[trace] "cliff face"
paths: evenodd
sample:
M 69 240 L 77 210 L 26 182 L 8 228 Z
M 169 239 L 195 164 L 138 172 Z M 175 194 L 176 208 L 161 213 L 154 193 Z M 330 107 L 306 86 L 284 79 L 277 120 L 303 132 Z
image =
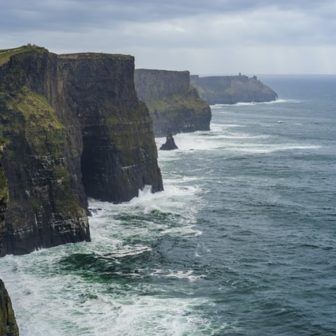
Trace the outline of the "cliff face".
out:
M 190 85 L 190 75 L 188 71 L 173 71 L 155 70 L 137 69 L 135 72 L 135 86 L 139 99 L 145 102 L 149 109 L 153 122 L 154 132 L 156 136 L 165 136 L 170 133 L 189 132 L 200 130 L 209 130 L 211 117 L 211 111 L 208 105 L 199 96 L 195 88 Z
M 0 278 L 0 335 L 5 336 L 18 336 L 19 333 L 14 313 L 9 296 L 2 280 Z M 0 245 L 2 240 L 1 238 L 4 230 L 4 224 L 5 212 L 7 207 L 8 197 L 8 189 L 2 165 L 0 163 Z M 0 152 L 0 156 L 2 156 L 2 143 L 1 145 Z
M 0 52 L 0 136 L 5 144 L 2 161 L 8 186 L 9 202 L 5 217 L 5 224 L 0 237 L 0 256 L 9 253 L 20 254 L 29 252 L 37 248 L 53 246 L 69 242 L 76 242 L 90 239 L 87 215 L 87 195 L 104 200 L 119 202 L 129 200 L 146 184 L 152 185 L 153 191 L 162 190 L 162 184 L 160 172 L 156 159 L 157 154 L 147 109 L 136 99 L 134 87 L 129 82 L 133 83 L 133 59 L 129 57 L 97 54 L 83 54 L 58 56 L 38 47 L 24 47 Z
M 163 190 L 161 175 L 157 162 L 157 152 L 152 129 L 152 123 L 146 106 L 137 99 L 134 86 L 134 60 L 132 56 L 97 54 L 77 54 L 59 56 L 59 66 L 64 78 L 64 89 L 66 93 L 66 101 L 78 117 L 81 125 L 83 138 L 83 152 L 81 160 L 82 164 L 83 181 L 87 195 L 102 200 L 116 202 L 127 201 L 138 195 L 138 191 L 146 185 L 151 185 L 153 192 Z
M 21 254 L 29 252 L 40 247 L 47 247 L 69 242 L 75 242 L 90 239 L 86 207 L 86 198 L 81 184 L 80 163 L 81 143 L 80 130 L 76 123 L 62 106 L 62 101 L 58 93 L 57 56 L 49 53 L 46 49 L 25 47 L 18 49 L 22 52 L 15 53 L 5 62 L 0 66 L 0 113 L 1 136 L 4 140 L 5 144 L 2 162 L 8 185 L 9 201 L 5 217 L 5 229 L 3 246 L 0 255 L 8 253 Z
M 196 87 L 201 97 L 210 104 L 234 104 L 240 102 L 265 102 L 272 101 L 277 99 L 277 94 L 270 88 L 255 77 L 250 78 L 243 75 L 237 76 L 225 76 L 207 77 L 191 76 L 191 84 Z

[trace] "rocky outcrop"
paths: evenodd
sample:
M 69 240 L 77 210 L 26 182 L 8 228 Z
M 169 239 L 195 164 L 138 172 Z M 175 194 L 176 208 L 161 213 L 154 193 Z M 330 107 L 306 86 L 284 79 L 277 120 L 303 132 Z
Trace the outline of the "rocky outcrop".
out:
M 153 191 L 162 190 L 162 183 L 149 114 L 145 106 L 136 97 L 133 81 L 134 59 L 130 56 L 99 54 L 56 55 L 42 48 L 28 46 L 0 52 L 0 136 L 4 143 L 4 151 L 2 161 L 9 197 L 8 208 L 5 215 L 5 224 L 0 237 L 0 256 L 9 253 L 20 254 L 29 252 L 37 248 L 53 246 L 65 243 L 90 240 L 87 213 L 87 196 L 114 202 L 126 201 L 137 195 L 139 190 L 146 185 L 151 185 Z
M 170 134 L 166 136 L 166 141 L 165 143 L 161 145 L 160 150 L 173 150 L 178 149 L 178 148 L 176 144 L 172 135 Z
M 209 130 L 211 117 L 211 111 L 207 103 L 202 100 L 199 96 L 196 89 L 190 85 L 190 75 L 188 71 L 173 71 L 157 70 L 137 69 L 135 72 L 135 83 L 136 89 L 139 99 L 145 102 L 149 109 L 153 122 L 154 132 L 156 136 L 165 136 L 170 133 L 191 132 L 199 130 Z
M 10 298 L 6 289 L 3 282 L 0 279 L 0 335 L 3 336 L 18 336 L 19 332 L 16 321 Z
M 201 77 L 194 75 L 190 77 L 192 85 L 196 87 L 201 97 L 210 104 L 234 104 L 240 102 L 267 102 L 277 100 L 277 94 L 270 88 L 264 84 L 255 76 L 250 78 L 244 75 L 234 76 L 225 76 Z

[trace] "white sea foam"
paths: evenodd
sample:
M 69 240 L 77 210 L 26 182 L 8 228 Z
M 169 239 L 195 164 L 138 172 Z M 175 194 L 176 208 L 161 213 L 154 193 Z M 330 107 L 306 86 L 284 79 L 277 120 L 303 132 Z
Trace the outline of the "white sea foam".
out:
M 210 105 L 211 109 L 215 110 L 230 106 L 231 107 L 238 106 L 242 107 L 247 106 L 264 105 L 283 104 L 298 104 L 302 102 L 302 101 L 294 99 L 278 99 L 273 101 L 267 102 L 240 102 L 233 104 L 218 104 Z
M 212 125 L 210 132 L 201 132 L 178 134 L 175 137 L 175 141 L 179 149 L 174 151 L 159 151 L 159 157 L 161 162 L 175 160 L 181 156 L 193 151 L 206 151 L 221 150 L 221 154 L 226 152 L 229 154 L 236 153 L 255 154 L 270 153 L 279 151 L 298 150 L 315 150 L 321 148 L 320 146 L 311 144 L 297 143 L 279 143 L 268 134 L 253 134 L 246 132 L 242 132 L 242 128 L 238 125 L 234 124 L 228 125 L 216 123 Z M 161 138 L 157 140 L 158 147 L 164 139 Z
M 49 249 L 44 249 L 26 256 L 9 256 L 0 259 L 1 278 L 5 281 L 12 298 L 22 336 L 90 336 L 94 335 L 105 336 L 153 336 L 159 335 L 172 336 L 189 334 L 202 335 L 200 331 L 208 322 L 195 312 L 194 308 L 205 303 L 206 299 L 181 297 L 172 298 L 156 294 L 163 290 L 150 283 L 144 284 L 141 280 L 146 271 L 131 269 L 117 269 L 113 274 L 126 279 L 134 279 L 134 283 L 117 282 L 112 280 L 107 283 L 98 281 L 89 281 L 76 272 L 65 272 L 60 262 L 76 255 L 91 255 L 100 260 L 111 260 L 121 267 L 125 257 L 137 258 L 152 253 L 151 242 L 155 242 L 166 236 L 177 237 L 194 237 L 202 233 L 195 225 L 195 215 L 200 208 L 199 197 L 204 191 L 197 185 L 197 178 L 193 176 L 183 178 L 174 175 L 165 180 L 165 191 L 153 194 L 148 186 L 139 192 L 139 196 L 128 202 L 116 205 L 106 202 L 90 200 L 89 204 L 94 213 L 90 218 L 92 243 L 70 244 Z M 146 276 L 161 277 L 192 282 L 202 278 L 191 271 L 181 271 L 172 269 L 165 271 L 153 270 Z M 144 291 L 148 295 L 138 295 Z
M 92 242 L 76 244 L 41 250 L 26 256 L 9 256 L 0 259 L 1 278 L 5 281 L 11 296 L 21 330 L 22 336 L 95 336 L 147 336 L 162 335 L 166 336 L 203 335 L 200 331 L 209 323 L 196 312 L 198 306 L 212 303 L 203 298 L 179 297 L 167 297 L 161 287 L 156 287 L 151 283 L 140 282 L 144 271 L 137 269 L 116 270 L 113 274 L 120 277 L 131 278 L 132 282 L 111 280 L 106 282 L 88 280 L 75 272 L 66 272 L 62 269 L 60 261 L 76 254 L 91 254 L 99 259 L 110 258 L 116 263 L 122 263 L 125 258 L 140 258 L 152 252 L 153 244 L 166 236 L 175 238 L 186 237 L 193 239 L 202 233 L 196 225 L 196 213 L 202 206 L 202 194 L 206 191 L 197 185 L 197 181 L 201 177 L 189 176 L 184 178 L 170 171 L 169 178 L 165 177 L 165 191 L 152 194 L 147 186 L 138 196 L 127 203 L 115 205 L 110 203 L 90 200 L 90 207 L 97 210 L 90 219 Z M 256 154 L 288 150 L 318 149 L 320 146 L 298 143 L 276 143 L 274 139 L 267 134 L 250 134 L 240 125 L 232 123 L 228 125 L 218 123 L 212 125 L 212 131 L 177 135 L 176 140 L 179 150 L 170 152 L 160 152 L 159 159 L 164 172 L 168 160 L 180 160 L 193 151 L 218 150 L 222 153 L 233 153 Z M 193 270 L 159 269 L 149 269 L 149 275 L 155 284 L 155 278 L 166 278 L 181 283 L 202 281 L 203 275 L 195 275 Z M 195 253 L 196 258 L 209 251 L 205 246 L 198 244 Z M 110 274 L 106 271 L 105 278 Z
M 170 270 L 166 271 L 164 270 L 158 269 L 151 273 L 151 275 L 155 277 L 174 278 L 183 280 L 187 280 L 191 282 L 194 282 L 203 278 L 205 278 L 205 275 L 195 275 L 193 270 L 183 271 L 176 271 Z
M 217 132 L 219 133 L 226 132 L 232 128 L 241 128 L 244 126 L 237 124 L 232 124 L 226 123 L 228 124 L 218 123 L 212 122 L 210 126 L 212 132 Z
M 193 307 L 198 306 L 205 302 L 205 299 L 171 298 L 147 295 L 140 296 L 136 293 L 146 288 L 124 288 L 122 284 L 112 283 L 108 286 L 97 282 L 88 282 L 76 275 L 55 275 L 42 277 L 35 273 L 35 263 L 43 262 L 36 267 L 43 267 L 49 257 L 53 262 L 54 254 L 49 252 L 43 256 L 35 254 L 21 258 L 7 257 L 1 261 L 2 275 L 10 292 L 13 302 L 22 336 L 42 336 L 46 335 L 57 336 L 74 336 L 93 335 L 108 336 L 112 335 L 121 336 L 128 335 L 132 336 L 183 335 L 187 332 L 193 335 L 201 335 L 198 331 L 202 325 L 207 322 L 199 316 L 193 314 Z M 190 274 L 177 273 L 170 276 L 195 281 Z M 18 271 L 14 274 L 12 269 L 14 265 Z
M 287 144 L 263 143 L 241 143 L 241 144 L 226 142 L 225 147 L 226 152 L 246 154 L 264 154 L 283 151 L 304 150 L 316 150 L 322 148 L 317 145 L 307 145 L 291 143 Z
M 126 203 L 115 205 L 110 203 L 91 200 L 89 207 L 96 210 L 90 220 L 92 236 L 92 242 L 45 249 L 27 256 L 18 257 L 8 256 L 0 260 L 1 276 L 5 281 L 12 297 L 20 327 L 22 336 L 43 336 L 47 334 L 53 336 L 73 336 L 94 335 L 107 336 L 114 335 L 119 336 L 184 335 L 188 332 L 194 335 L 201 335 L 200 328 L 208 322 L 193 313 L 193 307 L 201 305 L 204 299 L 170 298 L 153 295 L 140 296 L 137 294 L 145 289 L 136 285 L 126 287 L 121 283 L 111 282 L 107 284 L 88 281 L 75 273 L 65 274 L 58 269 L 60 260 L 78 253 L 92 253 L 103 258 L 122 258 L 151 252 L 151 247 L 145 244 L 131 244 L 133 238 L 149 241 L 164 235 L 172 235 L 177 236 L 190 235 L 194 236 L 200 233 L 194 226 L 195 207 L 186 205 L 195 202 L 200 189 L 196 187 L 183 187 L 183 182 L 170 179 L 164 192 L 152 194 L 148 187 L 141 191 L 139 196 Z M 163 272 L 153 270 L 151 275 L 196 282 L 200 277 L 189 271 L 178 271 L 170 270 Z M 181 215 L 171 228 L 169 221 L 165 223 L 160 219 L 145 217 L 152 211 L 170 212 Z M 116 275 L 137 279 L 142 277 L 141 273 L 115 271 Z M 141 221 L 132 223 L 132 216 L 144 216 Z M 131 216 L 129 220 L 121 216 Z M 149 283 L 147 291 L 152 291 Z
M 200 207 L 196 207 L 198 195 L 203 191 L 198 187 L 178 185 L 183 181 L 177 181 L 173 179 L 165 181 L 165 191 L 152 194 L 149 186 L 139 192 L 139 196 L 134 198 L 129 202 L 118 204 L 114 204 L 92 200 L 90 202 L 90 208 L 100 209 L 90 220 L 93 242 L 97 242 L 97 250 L 103 241 L 112 241 L 113 243 L 110 247 L 111 253 L 123 253 L 124 246 L 122 246 L 122 241 L 129 241 L 132 237 L 155 238 L 161 235 L 185 236 L 196 236 L 202 234 L 195 226 L 195 214 Z M 160 217 L 151 216 L 152 211 L 164 214 L 172 214 L 176 217 L 174 223 L 166 222 Z M 140 216 L 140 220 L 131 218 L 122 220 L 122 218 L 129 215 Z M 126 226 L 124 222 L 128 222 Z
M 146 214 L 147 214 L 154 210 L 158 210 L 164 212 L 184 210 L 185 204 L 194 199 L 203 191 L 197 186 L 188 186 L 178 185 L 184 182 L 184 180 L 179 181 L 174 179 L 165 179 L 165 186 L 164 191 L 153 193 L 150 191 L 151 187 L 147 186 L 142 190 L 139 191 L 139 196 L 132 199 L 131 201 L 118 204 L 113 204 L 106 202 L 102 202 L 94 200 L 90 200 L 90 207 L 103 209 L 105 212 L 109 212 L 112 214 L 125 210 L 137 210 Z M 185 181 L 195 180 L 194 176 L 185 179 Z M 93 217 L 97 219 L 97 216 Z

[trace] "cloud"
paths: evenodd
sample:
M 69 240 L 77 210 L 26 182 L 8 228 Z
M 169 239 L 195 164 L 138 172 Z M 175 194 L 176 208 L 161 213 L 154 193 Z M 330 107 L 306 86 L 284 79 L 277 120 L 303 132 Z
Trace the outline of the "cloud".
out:
M 260 0 L 172 0 L 168 1 L 148 0 L 36 0 L 0 0 L 0 25 L 1 31 L 9 31 L 25 29 L 34 30 L 34 29 L 78 31 L 86 27 L 99 26 L 112 26 L 121 22 L 148 22 L 202 15 L 209 15 L 231 13 L 245 13 L 262 8 L 272 7 L 281 10 L 298 10 L 304 12 L 314 11 L 325 6 L 329 9 L 335 2 L 331 0 Z
M 89 50 L 130 53 L 135 55 L 139 66 L 168 68 L 192 68 L 198 72 L 212 72 L 216 71 L 221 73 L 242 71 L 253 72 L 290 72 L 296 70 L 296 72 L 336 72 L 336 67 L 331 60 L 335 57 L 336 33 L 336 4 L 334 0 L 174 0 L 166 1 L 144 0 L 0 0 L 0 45 L 5 48 L 29 42 L 43 45 L 56 52 L 84 51 Z

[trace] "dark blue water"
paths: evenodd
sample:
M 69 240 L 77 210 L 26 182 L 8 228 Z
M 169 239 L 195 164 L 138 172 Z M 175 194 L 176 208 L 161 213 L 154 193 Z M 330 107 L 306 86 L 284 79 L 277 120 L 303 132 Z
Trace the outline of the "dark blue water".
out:
M 98 210 L 91 220 L 93 242 L 59 247 L 40 251 L 27 256 L 14 257 L 9 256 L 0 260 L 1 273 L 11 293 L 23 336 L 123 335 L 217 335 L 291 335 L 336 335 L 336 77 L 264 77 L 265 81 L 279 93 L 280 102 L 269 104 L 243 104 L 232 106 L 213 106 L 212 131 L 178 135 L 176 141 L 180 151 L 160 154 L 160 161 L 165 181 L 165 192 L 152 195 L 146 189 L 139 197 L 126 204 L 116 205 L 92 201 L 90 206 Z

